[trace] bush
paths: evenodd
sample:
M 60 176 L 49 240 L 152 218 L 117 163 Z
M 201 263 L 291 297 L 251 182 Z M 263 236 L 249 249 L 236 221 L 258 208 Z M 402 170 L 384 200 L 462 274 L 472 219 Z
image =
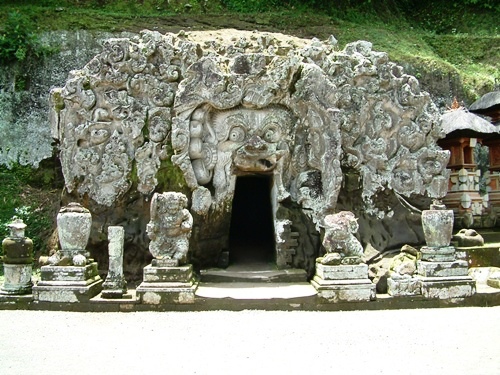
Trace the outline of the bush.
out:
M 0 62 L 6 63 L 16 61 L 24 61 L 28 55 L 33 52 L 36 56 L 40 56 L 43 52 L 35 33 L 35 27 L 30 18 L 17 11 L 13 11 L 8 14 L 6 22 L 3 29 L 0 34 Z

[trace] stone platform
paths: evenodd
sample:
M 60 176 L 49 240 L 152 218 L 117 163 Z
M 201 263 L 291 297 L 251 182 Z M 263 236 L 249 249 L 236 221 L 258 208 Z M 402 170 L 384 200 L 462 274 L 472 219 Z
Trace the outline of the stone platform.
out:
M 319 298 L 325 301 L 333 303 L 342 302 L 353 302 L 370 301 L 375 299 L 376 286 L 368 278 L 368 267 L 366 264 L 348 265 L 325 265 L 318 263 L 316 265 L 316 274 L 311 283 L 317 291 Z
M 192 265 L 179 266 L 175 267 L 161 267 L 149 265 L 143 269 L 143 281 L 136 290 L 137 298 L 138 302 L 149 305 L 168 304 L 174 303 L 183 304 L 190 304 L 194 303 L 196 290 L 198 285 L 192 270 Z
M 41 267 L 41 279 L 33 288 L 33 295 L 35 300 L 50 302 L 86 302 L 100 293 L 102 289 L 103 280 L 99 276 L 96 261 L 84 266 L 45 266 Z

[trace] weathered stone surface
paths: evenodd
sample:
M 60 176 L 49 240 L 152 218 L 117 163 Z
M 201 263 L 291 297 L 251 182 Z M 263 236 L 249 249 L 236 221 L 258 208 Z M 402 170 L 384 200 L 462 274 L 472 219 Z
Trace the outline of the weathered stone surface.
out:
M 317 290 L 320 301 L 328 303 L 349 302 L 364 302 L 375 300 L 376 296 L 375 289 L 375 284 L 373 284 L 368 280 L 324 280 L 316 275 L 311 283 L 315 288 Z
M 453 240 L 457 242 L 457 247 L 465 247 L 484 246 L 484 239 L 478 232 L 473 229 L 461 229 L 458 233 L 453 236 Z
M 49 285 L 40 284 L 40 283 L 33 287 L 33 296 L 36 301 L 51 302 L 73 303 L 82 302 L 87 302 L 92 298 L 98 295 L 102 289 L 102 280 L 100 279 L 85 286 L 75 285 L 67 285 L 64 283 Z
M 130 233 L 138 233 L 135 226 L 144 220 L 144 204 L 159 187 L 161 173 L 175 173 L 177 166 L 182 173 L 184 185 L 177 185 L 176 189 L 187 187 L 195 192 L 193 213 L 201 216 L 195 227 L 192 257 L 199 265 L 216 264 L 228 246 L 228 224 L 236 177 L 247 174 L 271 174 L 275 223 L 282 223 L 292 217 L 301 219 L 290 224 L 294 232 L 306 234 L 298 237 L 295 255 L 281 263 L 285 267 L 305 265 L 312 271 L 319 250 L 314 239 L 325 216 L 335 212 L 345 174 L 345 189 L 358 189 L 359 203 L 350 203 L 369 220 L 389 218 L 380 236 L 391 239 L 391 218 L 398 209 L 386 203 L 383 192 L 391 191 L 397 197 L 427 196 L 440 198 L 446 193 L 448 153 L 437 147 L 436 140 L 442 136 L 437 110 L 426 93 L 421 91 L 416 79 L 406 74 L 383 53 L 372 51 L 370 42 L 349 43 L 341 52 L 332 42 L 298 41 L 279 35 L 236 32 L 213 34 L 204 33 L 162 34 L 147 31 L 136 37 L 110 39 L 104 43 L 104 50 L 80 70 L 72 72 L 65 86 L 52 92 L 52 132 L 59 140 L 67 192 L 78 199 L 87 194 L 101 213 L 100 221 L 109 222 L 108 216 L 122 215 L 130 224 Z M 134 252 L 144 247 L 144 241 L 136 234 Z M 368 224 L 359 237 L 371 236 L 373 230 Z M 420 225 L 407 220 L 404 227 L 411 233 L 410 227 Z M 140 220 L 132 220 L 133 215 L 139 215 Z
M 0 290 L 0 294 L 30 294 L 32 290 L 32 264 L 3 264 L 4 274 L 4 282 Z
M 57 216 L 57 230 L 61 249 L 47 259 L 51 265 L 64 265 L 85 266 L 87 263 L 87 257 L 88 253 L 86 248 L 90 234 L 92 222 L 92 217 L 89 210 L 77 203 L 73 202 L 61 208 Z
M 387 293 L 392 296 L 396 297 L 401 296 L 412 296 L 421 294 L 421 282 L 419 279 L 406 275 L 402 276 L 398 274 L 393 274 L 387 280 Z
M 186 208 L 187 204 L 187 198 L 183 193 L 170 192 L 166 192 L 162 194 L 155 193 L 151 202 L 151 219 L 147 226 L 147 233 L 151 241 L 149 247 L 150 251 L 157 261 L 174 261 L 174 265 L 186 263 L 189 246 L 189 240 L 193 223 L 193 218 Z
M 187 304 L 194 303 L 195 294 L 198 284 L 193 275 L 192 266 L 188 265 L 179 267 L 154 267 L 149 265 L 144 268 L 143 282 L 136 288 L 137 299 L 140 303 L 149 304 Z
M 127 283 L 124 277 L 123 271 L 124 231 L 123 227 L 119 226 L 108 226 L 108 236 L 109 244 L 108 248 L 109 260 L 109 268 L 107 276 L 103 284 L 102 298 L 122 298 L 127 291 Z
M 355 236 L 359 228 L 356 218 L 352 212 L 346 211 L 342 211 L 336 214 L 327 215 L 324 220 L 325 233 L 323 241 L 323 245 L 328 253 L 338 253 L 341 261 L 347 257 L 359 259 L 357 263 L 361 263 L 361 258 L 363 254 L 363 248 L 360 242 Z M 322 259 L 321 263 L 326 264 L 330 264 L 326 259 Z
M 424 261 L 451 262 L 456 260 L 455 248 L 452 246 L 443 247 L 439 248 L 433 248 L 425 246 L 420 249 L 422 256 L 422 260 Z
M 317 264 L 316 269 L 316 274 L 321 278 L 325 280 L 339 280 L 362 279 L 368 279 L 368 267 L 366 264 L 348 265 L 339 265 L 333 266 L 329 265 Z
M 422 211 L 422 224 L 427 246 L 433 248 L 446 247 L 450 245 L 452 234 L 454 219 L 453 210 L 446 210 L 446 206 L 436 200 L 431 206 L 429 210 Z
M 422 294 L 425 298 L 432 299 L 444 299 L 463 298 L 472 296 L 476 291 L 476 282 L 466 275 L 461 277 L 457 276 L 458 277 L 447 277 L 427 278 L 423 277 L 421 278 Z
M 188 282 L 192 280 L 193 276 L 192 265 L 187 265 L 179 267 L 154 267 L 149 265 L 144 268 L 144 282 L 150 283 L 171 282 Z
M 41 267 L 41 279 L 33 288 L 33 295 L 35 300 L 53 302 L 86 302 L 100 293 L 102 289 L 102 285 L 103 281 L 98 274 L 96 261 L 84 266 L 45 266 Z
M 7 225 L 10 231 L 10 235 L 2 241 L 3 259 L 2 259 L 4 275 L 4 282 L 0 290 L 0 294 L 27 294 L 31 293 L 32 287 L 32 283 L 33 241 L 25 236 L 25 232 L 26 224 L 20 219 L 16 219 Z
M 450 262 L 446 262 L 432 261 L 434 262 L 418 261 L 417 264 L 417 270 L 419 275 L 427 277 L 443 277 L 464 276 L 468 276 L 468 265 L 466 261 L 462 260 L 457 260 Z
M 52 283 L 56 284 L 60 282 L 66 282 L 84 285 L 88 284 L 90 279 L 91 280 L 98 277 L 98 268 L 96 262 L 93 262 L 83 267 L 75 266 L 42 266 L 40 270 L 41 274 L 41 280 L 38 284 Z

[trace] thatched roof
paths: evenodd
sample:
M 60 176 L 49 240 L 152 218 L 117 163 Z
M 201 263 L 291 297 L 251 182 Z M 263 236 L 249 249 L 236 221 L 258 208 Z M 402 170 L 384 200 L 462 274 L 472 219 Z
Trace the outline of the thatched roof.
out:
M 450 138 L 450 134 L 453 133 L 453 137 L 457 136 L 476 137 L 481 137 L 483 138 L 498 135 L 500 134 L 500 128 L 480 117 L 463 109 L 449 111 L 443 114 L 442 119 L 442 127 L 446 135 L 446 138 Z
M 472 104 L 469 108 L 470 111 L 478 111 L 487 110 L 495 106 L 496 106 L 500 105 L 500 91 L 494 91 L 484 95 L 479 99 Z

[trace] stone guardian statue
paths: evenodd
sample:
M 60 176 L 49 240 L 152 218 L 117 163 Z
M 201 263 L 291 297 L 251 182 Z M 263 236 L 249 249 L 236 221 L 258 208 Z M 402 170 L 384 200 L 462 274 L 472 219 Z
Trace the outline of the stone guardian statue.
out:
M 184 194 L 176 192 L 165 192 L 161 194 L 155 193 L 151 201 L 150 214 L 150 221 L 147 226 L 146 230 L 150 240 L 149 249 L 151 253 L 155 258 L 157 265 L 174 266 L 186 264 L 189 247 L 189 240 L 191 233 L 193 223 L 193 219 L 190 213 L 186 208 L 188 203 L 187 197 Z

